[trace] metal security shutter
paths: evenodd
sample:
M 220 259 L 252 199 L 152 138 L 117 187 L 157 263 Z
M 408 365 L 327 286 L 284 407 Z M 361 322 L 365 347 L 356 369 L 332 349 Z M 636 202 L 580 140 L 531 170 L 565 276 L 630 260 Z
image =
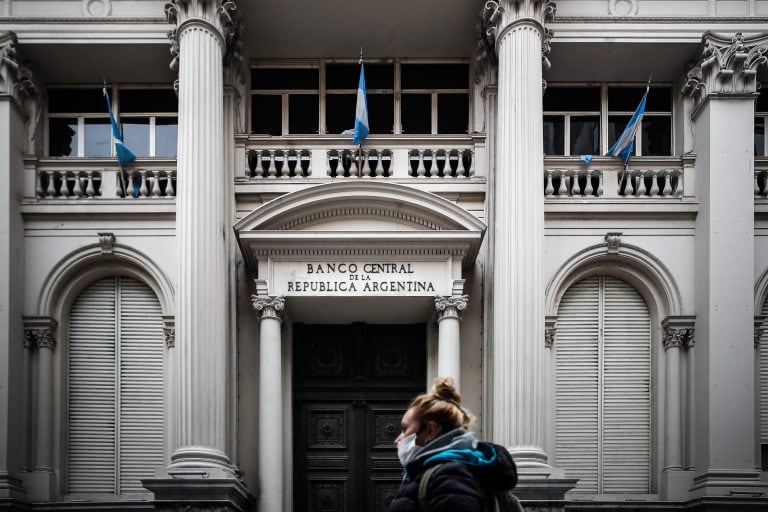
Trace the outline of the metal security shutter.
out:
M 581 479 L 573 492 L 586 494 L 609 493 L 648 493 L 650 488 L 650 316 L 643 298 L 631 287 L 618 279 L 597 275 L 574 284 L 564 295 L 558 313 L 556 352 L 556 464 L 565 469 L 567 477 Z
M 598 493 L 598 449 L 599 413 L 598 404 L 599 378 L 599 354 L 598 349 L 599 327 L 599 277 L 590 277 L 575 284 L 563 295 L 558 312 L 556 349 L 556 465 L 565 468 L 567 478 L 579 478 L 576 492 Z
M 119 493 L 146 492 L 139 480 L 153 476 L 155 468 L 163 465 L 163 347 L 161 307 L 158 300 L 150 288 L 134 279 L 121 278 L 119 328 L 120 351 L 119 455 Z
M 603 432 L 602 446 L 603 472 L 602 493 L 637 493 L 646 494 L 650 492 L 650 423 L 651 419 L 650 402 L 650 315 L 643 298 L 629 285 L 615 278 L 605 277 L 603 289 L 604 299 L 603 330 Z
M 768 444 L 768 326 L 766 326 L 761 338 L 759 347 L 760 355 L 760 404 L 761 444 Z M 768 319 L 768 297 L 763 304 L 762 310 L 760 314 Z M 762 460 L 764 468 L 766 464 L 766 460 Z
M 108 278 L 95 282 L 82 292 L 72 306 L 69 321 L 69 385 L 68 466 L 68 493 L 113 493 L 115 489 L 116 467 L 115 403 L 116 387 L 115 377 L 116 301 L 116 287 L 115 278 Z
M 155 295 L 146 285 L 129 278 L 111 277 L 96 282 L 84 290 L 74 303 L 70 313 L 69 368 L 68 494 L 118 494 L 144 492 L 140 479 L 152 476 L 155 468 L 163 464 L 163 368 L 164 346 L 160 305 Z

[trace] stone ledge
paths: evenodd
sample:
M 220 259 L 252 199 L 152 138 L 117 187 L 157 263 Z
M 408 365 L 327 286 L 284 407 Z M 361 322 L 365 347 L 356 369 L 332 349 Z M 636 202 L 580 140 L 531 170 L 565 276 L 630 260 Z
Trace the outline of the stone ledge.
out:
M 150 478 L 141 481 L 144 487 L 155 494 L 155 511 L 165 512 L 247 512 L 253 510 L 255 501 L 254 495 L 247 489 L 243 483 L 235 479 L 198 479 Z

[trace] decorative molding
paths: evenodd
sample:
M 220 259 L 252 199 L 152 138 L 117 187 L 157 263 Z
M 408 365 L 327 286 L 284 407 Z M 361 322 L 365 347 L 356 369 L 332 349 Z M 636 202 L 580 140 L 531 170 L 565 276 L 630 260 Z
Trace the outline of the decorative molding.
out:
M 760 342 L 763 335 L 768 329 L 768 317 L 764 316 L 754 316 L 754 345 L 755 349 L 759 349 Z
M 114 250 L 114 246 L 116 239 L 115 235 L 110 232 L 100 232 L 97 233 L 101 250 L 101 254 L 113 254 Z
M 163 330 L 165 343 L 167 348 L 171 348 L 175 347 L 175 316 L 167 315 L 163 315 Z
M 36 97 L 38 93 L 38 88 L 31 71 L 22 59 L 18 51 L 18 41 L 15 33 L 10 31 L 0 32 L 0 95 L 10 95 L 21 109 L 26 112 L 25 106 L 27 101 Z
M 607 250 L 609 254 L 618 254 L 620 250 L 621 246 L 622 236 L 623 232 L 607 232 L 604 238 L 607 243 Z
M 468 295 L 452 295 L 448 296 L 435 296 L 435 305 L 438 315 L 438 322 L 446 318 L 452 318 L 461 319 L 461 312 L 467 308 L 468 302 Z
M 669 316 L 662 321 L 662 327 L 664 334 L 662 341 L 665 350 L 675 347 L 690 349 L 695 345 L 694 332 L 695 316 L 689 316 Z
M 82 0 L 82 11 L 84 16 L 101 18 L 102 17 L 110 17 L 112 7 L 111 0 Z
M 768 64 L 768 34 L 747 38 L 740 32 L 729 38 L 712 32 L 706 32 L 702 38 L 704 49 L 700 60 L 689 69 L 682 92 L 694 98 L 695 111 L 711 96 L 725 96 L 754 95 L 757 91 L 757 69 Z
M 557 323 L 557 316 L 547 315 L 545 318 L 545 347 L 549 349 L 553 348 L 556 337 Z
M 275 296 L 262 296 L 253 294 L 251 297 L 253 308 L 258 312 L 260 312 L 259 320 L 262 320 L 266 318 L 274 318 L 281 321 L 280 312 L 284 310 L 285 304 L 285 300 L 283 297 Z
M 50 317 L 23 317 L 24 331 L 24 346 L 30 350 L 45 348 L 54 350 L 56 343 L 56 331 L 58 324 L 54 318 Z
M 638 11 L 638 4 L 637 0 L 609 0 L 608 11 L 611 16 L 635 16 Z
M 745 23 L 756 24 L 768 24 L 768 17 L 753 17 L 725 16 L 721 17 L 695 16 L 686 17 L 680 16 L 635 16 L 629 17 L 607 16 L 557 16 L 557 19 L 552 22 L 565 25 L 581 23 L 595 23 L 614 24 L 619 23 L 626 24 L 649 23 L 676 24 L 706 24 L 710 25 L 714 23 L 723 24 L 741 24 Z

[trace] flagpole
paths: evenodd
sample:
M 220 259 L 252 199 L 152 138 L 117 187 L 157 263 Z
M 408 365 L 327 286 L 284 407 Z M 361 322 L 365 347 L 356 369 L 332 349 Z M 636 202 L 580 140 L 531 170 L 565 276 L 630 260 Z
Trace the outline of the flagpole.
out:
M 124 199 L 128 197 L 127 184 L 125 175 L 124 170 L 119 158 L 118 157 L 119 179 Z M 107 86 L 106 81 L 104 76 L 103 79 L 103 92 L 104 96 L 106 96 L 108 101 L 110 101 L 109 96 L 107 93 Z M 112 145 L 116 152 L 115 142 L 113 141 Z M 115 137 L 114 132 L 112 135 L 113 139 Z
M 362 139 L 358 145 L 357 171 L 357 176 L 359 179 L 362 175 Z M 363 48 L 361 45 L 360 50 L 359 65 L 363 65 Z

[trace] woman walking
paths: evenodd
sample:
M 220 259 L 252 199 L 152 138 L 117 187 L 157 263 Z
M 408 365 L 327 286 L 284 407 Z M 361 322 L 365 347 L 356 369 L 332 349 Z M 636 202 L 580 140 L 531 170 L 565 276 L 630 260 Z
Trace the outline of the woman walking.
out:
M 451 379 L 437 378 L 431 392 L 416 397 L 410 404 L 401 421 L 402 432 L 395 440 L 399 457 L 405 473 L 398 495 L 390 504 L 389 512 L 484 512 L 494 510 L 495 494 L 513 489 L 517 482 L 516 466 L 508 451 L 502 446 L 478 441 L 474 433 L 467 430 L 473 420 L 472 415 L 461 406 L 461 398 Z

